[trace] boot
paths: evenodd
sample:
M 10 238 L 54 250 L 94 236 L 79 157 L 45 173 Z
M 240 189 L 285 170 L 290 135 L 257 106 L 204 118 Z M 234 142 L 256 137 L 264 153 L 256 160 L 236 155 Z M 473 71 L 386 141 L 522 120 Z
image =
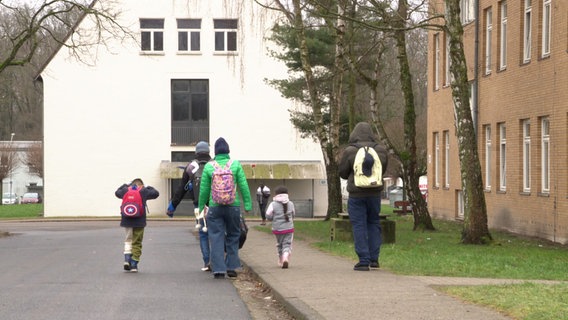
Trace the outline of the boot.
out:
M 132 255 L 130 254 L 124 254 L 124 262 L 123 267 L 125 271 L 127 271 L 131 270 L 131 265 L 130 263 Z

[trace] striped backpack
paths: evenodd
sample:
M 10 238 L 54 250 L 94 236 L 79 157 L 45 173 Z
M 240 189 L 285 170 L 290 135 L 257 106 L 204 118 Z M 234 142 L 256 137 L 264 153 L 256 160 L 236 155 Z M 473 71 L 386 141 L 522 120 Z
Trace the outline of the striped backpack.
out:
M 232 163 L 232 160 L 229 160 L 224 167 L 221 167 L 217 161 L 213 161 L 214 170 L 212 175 L 211 190 L 212 198 L 214 202 L 220 205 L 228 205 L 232 204 L 235 200 L 236 196 L 236 190 L 233 175 L 230 167 Z

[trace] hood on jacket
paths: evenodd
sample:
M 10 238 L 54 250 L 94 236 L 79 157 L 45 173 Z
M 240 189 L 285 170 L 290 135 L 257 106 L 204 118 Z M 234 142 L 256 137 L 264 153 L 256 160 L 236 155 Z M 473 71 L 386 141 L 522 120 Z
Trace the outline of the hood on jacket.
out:
M 358 122 L 349 137 L 349 142 L 350 144 L 362 142 L 376 142 L 374 133 L 370 124 L 366 122 Z

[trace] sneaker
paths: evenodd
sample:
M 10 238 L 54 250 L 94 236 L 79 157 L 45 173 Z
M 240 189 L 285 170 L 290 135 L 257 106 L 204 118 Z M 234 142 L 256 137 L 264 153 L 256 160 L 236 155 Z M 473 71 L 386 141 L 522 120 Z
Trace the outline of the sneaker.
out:
M 369 266 L 371 267 L 369 268 L 376 269 L 380 268 L 379 263 L 378 261 L 371 261 Z
M 223 273 L 214 273 L 214 279 L 225 279 L 225 274 Z
M 360 263 L 358 263 L 354 266 L 354 270 L 357 271 L 368 271 L 370 270 L 369 265 Z
M 206 271 L 211 271 L 210 265 L 209 264 L 205 265 L 205 266 L 201 268 L 201 271 L 208 272 Z
M 283 269 L 287 269 L 289 264 L 289 252 L 284 252 L 282 256 L 282 267 Z
M 237 272 L 234 270 L 227 270 L 227 276 L 230 278 L 236 278 L 237 276 Z
M 130 264 L 130 271 L 135 273 L 138 272 L 138 261 L 137 261 L 133 259 L 131 259 Z
M 130 261 L 131 259 L 131 254 L 125 254 L 124 256 L 125 260 L 123 266 L 123 267 L 125 271 L 130 271 L 131 269 Z

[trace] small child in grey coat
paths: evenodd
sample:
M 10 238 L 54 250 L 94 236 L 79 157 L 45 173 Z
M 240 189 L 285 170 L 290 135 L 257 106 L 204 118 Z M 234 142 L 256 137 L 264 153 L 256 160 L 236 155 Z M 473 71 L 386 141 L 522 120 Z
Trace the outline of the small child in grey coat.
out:
M 276 238 L 277 243 L 276 245 L 279 258 L 278 263 L 281 268 L 286 269 L 289 265 L 289 259 L 291 254 L 294 230 L 294 225 L 293 220 L 295 216 L 295 210 L 293 202 L 289 200 L 288 189 L 284 186 L 279 186 L 274 189 L 274 196 L 266 211 L 266 218 L 270 221 L 272 221 L 272 231 Z

